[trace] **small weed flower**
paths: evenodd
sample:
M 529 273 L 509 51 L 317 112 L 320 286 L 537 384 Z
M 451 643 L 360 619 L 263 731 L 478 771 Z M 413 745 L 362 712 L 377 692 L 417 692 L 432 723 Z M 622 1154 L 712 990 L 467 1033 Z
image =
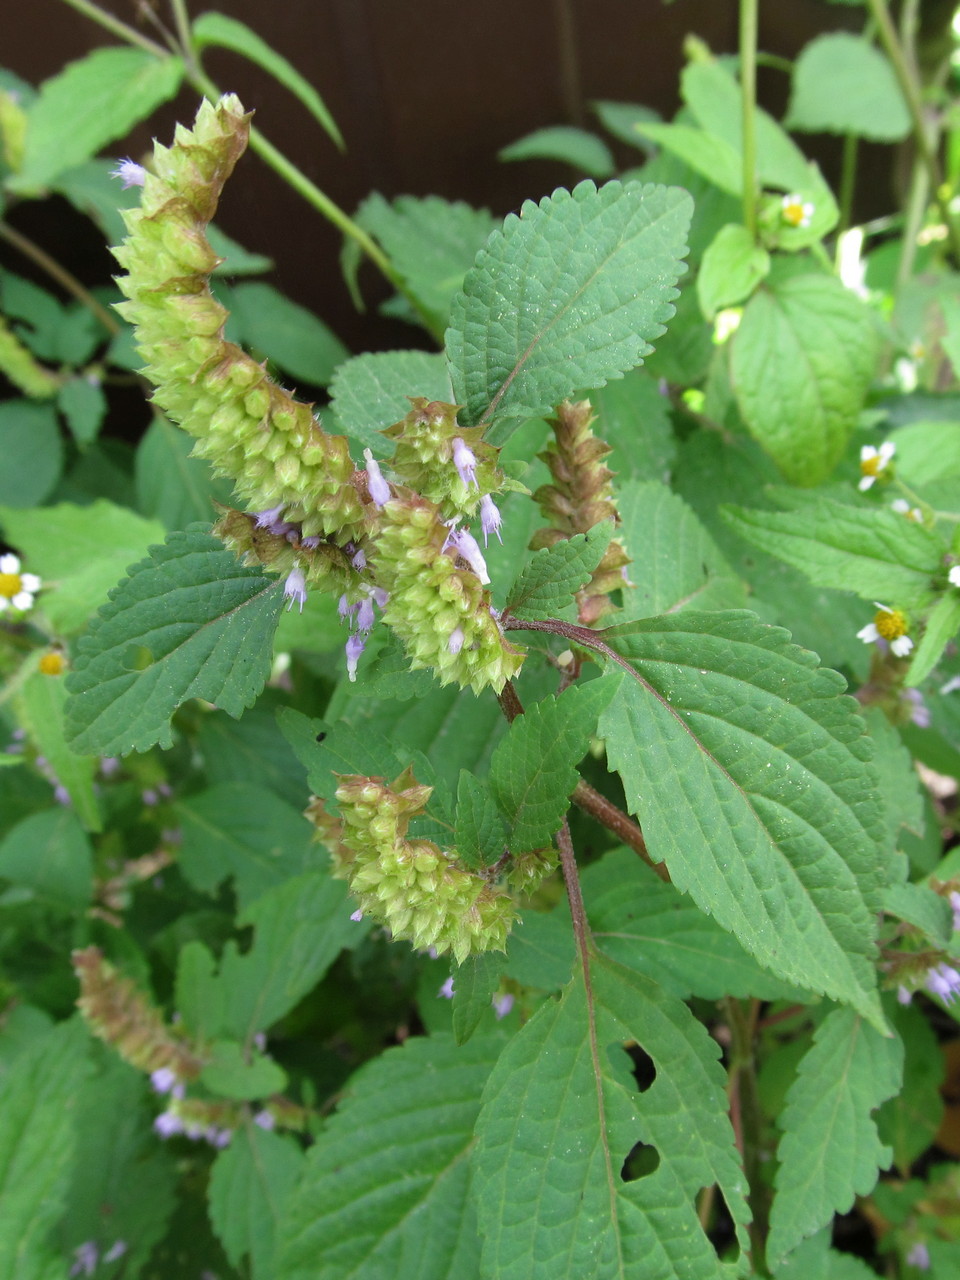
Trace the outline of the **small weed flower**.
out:
M 361 636 L 355 633 L 348 638 L 345 648 L 347 663 L 347 670 L 348 678 L 351 682 L 355 682 L 359 658 L 365 647 L 365 642 Z
M 389 485 L 382 475 L 379 465 L 374 458 L 370 449 L 364 449 L 365 468 L 368 478 L 368 484 L 370 495 L 377 507 L 382 507 L 390 500 L 391 494 Z
M 478 462 L 475 454 L 461 437 L 455 437 L 452 442 L 452 454 L 454 463 L 461 481 L 466 487 L 473 486 L 479 488 L 475 473 Z
M 914 647 L 912 639 L 906 634 L 908 627 L 907 617 L 901 611 L 875 602 L 878 611 L 873 621 L 858 632 L 856 637 L 868 644 L 883 641 L 889 643 L 891 650 L 896 657 L 906 657 Z
M 465 634 L 462 628 L 458 626 L 453 629 L 448 639 L 447 647 L 450 654 L 456 656 L 462 648 L 465 638 Z
M 923 516 L 920 508 L 911 506 L 907 500 L 902 498 L 897 498 L 891 502 L 891 508 L 895 513 L 903 515 L 907 519 L 919 524 L 923 524 Z
M 960 892 L 955 891 L 951 891 L 948 897 L 952 912 L 952 926 L 954 931 L 960 931 Z
M 307 597 L 306 583 L 304 575 L 300 567 L 294 567 L 288 575 L 285 582 L 283 593 L 285 598 L 289 600 L 288 611 L 292 608 L 294 603 L 298 603 L 301 614 Z
M 454 994 L 454 978 L 450 975 L 441 986 L 437 994 L 437 998 L 452 999 Z
M 930 1255 L 927 1247 L 923 1241 L 917 1241 L 910 1249 L 907 1254 L 905 1260 L 908 1266 L 911 1266 L 923 1271 L 929 1270 L 931 1265 Z
M 481 501 L 480 508 L 481 524 L 484 540 L 484 546 L 488 546 L 488 536 L 493 533 L 502 544 L 503 539 L 500 533 L 502 522 L 502 515 L 490 495 L 484 495 Z
M 492 999 L 492 1005 L 497 1021 L 501 1020 L 511 1012 L 515 1002 L 515 997 L 509 993 L 495 994 Z
M 166 1066 L 153 1071 L 150 1076 L 151 1085 L 156 1092 L 162 1094 L 171 1092 L 178 1081 L 176 1073 Z
M 36 594 L 41 586 L 41 579 L 35 574 L 21 572 L 19 559 L 14 553 L 0 555 L 0 613 L 10 608 L 24 613 L 32 608 Z
M 41 673 L 51 676 L 58 676 L 62 674 L 66 665 L 64 656 L 59 650 L 51 650 L 40 657 L 38 667 Z
M 476 541 L 468 531 L 452 529 L 447 539 L 447 545 L 452 546 L 456 551 L 458 556 L 466 562 L 484 585 L 489 584 L 490 579 L 484 558 Z
M 924 985 L 929 992 L 948 1003 L 952 1002 L 960 992 L 960 973 L 950 966 L 941 963 L 929 970 L 924 980 Z
M 885 441 L 877 448 L 871 445 L 866 445 L 861 448 L 860 455 L 860 462 L 861 478 L 858 486 L 861 491 L 866 491 L 879 479 L 890 479 L 890 463 L 895 453 L 896 446 L 891 441 Z
M 801 195 L 796 193 L 791 193 L 784 196 L 781 203 L 781 218 L 791 227 L 799 229 L 809 227 L 815 210 L 814 204 L 809 201 L 805 201 Z
M 92 1275 L 97 1268 L 99 1260 L 99 1251 L 97 1245 L 92 1241 L 87 1241 L 76 1247 L 74 1251 L 74 1261 L 68 1273 L 69 1277 L 88 1276 Z
M 948 574 L 948 580 L 951 585 L 960 588 L 960 564 L 952 566 Z
M 146 172 L 142 166 L 128 158 L 123 158 L 110 172 L 110 176 L 121 180 L 123 190 L 131 187 L 144 185 Z

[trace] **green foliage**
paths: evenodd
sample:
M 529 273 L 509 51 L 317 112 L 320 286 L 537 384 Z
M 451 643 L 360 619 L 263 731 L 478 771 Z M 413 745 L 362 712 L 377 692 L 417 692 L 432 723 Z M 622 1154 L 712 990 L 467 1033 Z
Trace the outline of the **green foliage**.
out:
M 805 132 L 826 132 L 857 135 L 877 141 L 899 141 L 910 132 L 910 117 L 892 66 L 884 54 L 863 39 L 851 34 L 837 32 L 819 37 L 805 47 L 795 65 L 787 121 L 788 127 Z
M 28 508 L 41 503 L 50 495 L 60 476 L 63 464 L 62 446 L 58 430 L 55 410 L 48 404 L 20 400 L 0 403 L 0 448 L 5 459 L 0 485 L 0 499 L 5 505 Z
M 499 151 L 498 158 L 504 161 L 519 161 L 535 159 L 559 160 L 569 164 L 576 169 L 594 179 L 603 180 L 613 176 L 615 169 L 612 155 L 609 149 L 601 139 L 585 130 L 566 126 L 555 126 L 536 130 Z
M 208 1192 L 211 1220 L 233 1267 L 240 1267 L 245 1257 L 249 1256 L 253 1276 L 260 1280 L 269 1280 L 277 1275 L 276 1260 L 278 1249 L 277 1229 L 286 1203 L 294 1191 L 302 1171 L 303 1155 L 293 1138 L 265 1131 L 252 1123 L 247 1123 L 235 1136 L 229 1147 L 218 1155 L 212 1170 Z
M 598 525 L 587 534 L 578 534 L 536 552 L 521 572 L 509 593 L 506 609 L 519 620 L 532 620 L 562 616 L 564 610 L 571 611 L 571 597 L 587 583 L 603 557 L 615 530 L 611 523 Z
M 375 455 L 384 457 L 389 451 L 389 445 L 380 432 L 403 418 L 410 409 L 408 395 L 401 388 L 417 388 L 415 393 L 445 402 L 451 401 L 452 389 L 442 357 L 423 351 L 393 351 L 366 354 L 342 363 L 334 375 L 330 390 L 338 427 L 363 447 L 370 447 Z
M 476 1030 L 482 1017 L 489 1008 L 506 962 L 501 953 L 487 952 L 469 957 L 455 970 L 452 1019 L 454 1036 L 458 1045 L 465 1044 Z
M 727 224 L 717 234 L 704 254 L 697 280 L 697 294 L 704 317 L 712 321 L 721 308 L 744 302 L 770 271 L 770 256 L 763 247 L 756 245 L 746 228 L 739 224 Z
M 227 301 L 233 324 L 243 343 L 271 360 L 285 373 L 296 380 L 320 386 L 328 384 L 334 371 L 348 356 L 347 350 L 331 330 L 306 309 L 292 302 L 272 286 L 262 282 L 245 282 L 231 287 Z

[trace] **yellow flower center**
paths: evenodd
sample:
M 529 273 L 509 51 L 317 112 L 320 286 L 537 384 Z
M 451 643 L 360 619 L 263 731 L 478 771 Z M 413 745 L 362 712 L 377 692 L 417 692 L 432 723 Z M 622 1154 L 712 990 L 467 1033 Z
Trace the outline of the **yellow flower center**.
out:
M 860 460 L 860 470 L 863 475 L 877 477 L 884 468 L 884 463 L 879 454 Z
M 22 590 L 22 582 L 19 574 L 11 573 L 0 573 L 0 596 L 11 599 Z
M 899 610 L 894 609 L 890 610 L 879 610 L 874 617 L 874 624 L 880 636 L 889 641 L 893 641 L 905 635 L 908 629 L 908 623 L 905 615 Z
M 62 674 L 65 664 L 63 656 L 60 652 L 52 651 L 43 655 L 39 661 L 39 670 L 46 675 L 55 676 Z
M 782 217 L 786 222 L 795 227 L 801 226 L 804 222 L 807 216 L 802 202 L 798 201 L 792 201 L 782 206 Z

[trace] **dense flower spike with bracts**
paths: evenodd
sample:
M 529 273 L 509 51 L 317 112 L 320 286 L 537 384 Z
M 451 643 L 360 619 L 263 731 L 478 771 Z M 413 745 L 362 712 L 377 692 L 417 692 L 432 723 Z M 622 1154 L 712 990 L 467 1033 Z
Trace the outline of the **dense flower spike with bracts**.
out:
M 440 507 L 445 516 L 466 518 L 472 515 L 484 496 L 504 487 L 504 477 L 495 464 L 499 450 L 482 440 L 482 428 L 465 428 L 457 422 L 458 406 L 420 397 L 410 397 L 412 408 L 406 417 L 383 432 L 395 442 L 395 453 L 389 465 L 401 483 L 417 491 Z
M 204 1063 L 187 1043 L 166 1026 L 162 1017 L 132 980 L 123 976 L 106 960 L 99 948 L 91 947 L 73 952 L 72 961 L 82 990 L 77 1004 L 94 1034 L 113 1047 L 123 1059 L 135 1067 L 150 1074 L 166 1069 L 180 1082 L 197 1078 Z
M 593 435 L 592 424 L 595 420 L 589 400 L 574 404 L 566 400 L 557 409 L 557 416 L 549 422 L 555 438 L 540 456 L 550 469 L 553 483 L 542 487 L 533 495 L 551 526 L 537 531 L 530 544 L 533 549 L 551 546 L 576 534 L 585 533 L 606 520 L 619 521 L 611 483 L 614 474 L 601 462 L 610 452 L 610 447 Z M 625 569 L 630 561 L 621 542 L 613 538 L 588 585 L 577 594 L 579 621 L 589 627 L 613 607 L 609 599 L 610 593 L 623 586 Z
M 336 795 L 341 817 L 339 824 L 317 800 L 307 811 L 334 858 L 335 875 L 347 879 L 362 911 L 388 927 L 395 938 L 406 939 L 419 949 L 434 948 L 438 955 L 451 951 L 459 964 L 471 954 L 492 950 L 503 950 L 514 915 L 511 897 L 482 877 L 457 864 L 455 851 L 446 852 L 430 841 L 405 839 L 409 820 L 422 812 L 433 789 L 416 783 L 409 768 L 390 786 L 379 778 L 356 775 L 341 776 Z
M 432 667 L 442 685 L 455 681 L 478 692 L 491 685 L 497 693 L 519 670 L 525 654 L 507 641 L 492 610 L 489 594 L 484 590 L 485 566 L 474 538 L 445 524 L 436 505 L 404 490 L 382 508 L 375 567 L 378 584 L 390 593 L 383 617 L 404 642 L 413 668 Z
M 219 261 L 205 237 L 206 227 L 215 212 L 222 188 L 247 144 L 249 119 L 236 97 L 227 95 L 216 105 L 202 103 L 192 132 L 178 125 L 172 148 L 155 145 L 153 173 L 145 172 L 141 207 L 124 213 L 130 236 L 114 254 L 128 273 L 117 282 L 129 300 L 117 308 L 136 327 L 138 347 L 148 364 L 143 372 L 155 386 L 154 401 L 198 440 L 193 453 L 209 459 L 218 473 L 232 478 L 239 494 L 254 511 L 279 507 L 285 520 L 297 526 L 303 536 L 339 534 L 344 541 L 363 532 L 367 485 L 353 467 L 346 439 L 323 432 L 309 405 L 297 401 L 270 380 L 262 367 L 222 335 L 227 313 L 208 291 L 207 279 Z

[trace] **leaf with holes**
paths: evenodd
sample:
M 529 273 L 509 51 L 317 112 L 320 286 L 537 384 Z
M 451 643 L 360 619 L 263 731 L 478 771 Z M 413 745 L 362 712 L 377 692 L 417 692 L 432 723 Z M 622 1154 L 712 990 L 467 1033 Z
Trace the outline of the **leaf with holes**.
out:
M 105 756 L 145 750 L 154 744 L 169 747 L 174 739 L 169 721 L 174 711 L 189 698 L 204 698 L 236 717 L 251 704 L 269 676 L 273 636 L 283 599 L 281 584 L 277 577 L 243 567 L 235 555 L 210 534 L 197 529 L 170 534 L 164 545 L 151 548 L 149 559 L 140 562 L 118 586 L 79 645 L 74 669 L 68 678 L 67 733 L 74 751 Z
M 628 674 L 600 720 L 599 733 L 606 741 L 608 758 L 623 780 L 628 807 L 639 818 L 652 857 L 666 861 L 674 884 L 733 934 L 762 965 L 788 982 L 849 1004 L 879 1029 L 885 1029 L 876 988 L 874 941 L 882 880 L 890 871 L 877 855 L 885 840 L 871 744 L 853 700 L 842 696 L 845 681 L 837 673 L 817 667 L 816 656 L 790 643 L 786 631 L 761 624 L 752 614 L 737 611 L 710 614 L 687 612 L 637 622 L 613 641 Z
M 453 304 L 446 343 L 456 401 L 465 405 L 465 420 L 473 424 L 505 420 L 491 435 L 497 444 L 510 432 L 505 421 L 543 415 L 578 388 L 595 388 L 639 365 L 671 316 L 692 210 L 690 195 L 680 189 L 613 181 L 599 188 L 587 180 L 570 192 L 560 189 L 537 204 L 525 202 L 519 217 L 511 215 L 483 249 Z
M 559 1001 L 545 1003 L 508 1045 L 486 1083 L 477 1131 L 474 1182 L 483 1248 L 484 1274 L 503 1280 L 552 1280 L 559 1275 L 598 1280 L 637 1274 L 647 1280 L 721 1280 L 736 1273 L 736 1264 L 721 1263 L 698 1221 L 695 1200 L 702 1187 L 719 1185 L 743 1248 L 749 1213 L 725 1099 L 725 1075 L 718 1060 L 720 1049 L 683 1003 L 646 978 L 605 959 L 592 960 L 588 985 L 579 970 Z M 638 1097 L 624 1043 L 637 1043 L 652 1060 L 657 1075 L 652 1085 Z M 637 1143 L 654 1149 L 657 1169 L 630 1181 L 623 1170 Z

